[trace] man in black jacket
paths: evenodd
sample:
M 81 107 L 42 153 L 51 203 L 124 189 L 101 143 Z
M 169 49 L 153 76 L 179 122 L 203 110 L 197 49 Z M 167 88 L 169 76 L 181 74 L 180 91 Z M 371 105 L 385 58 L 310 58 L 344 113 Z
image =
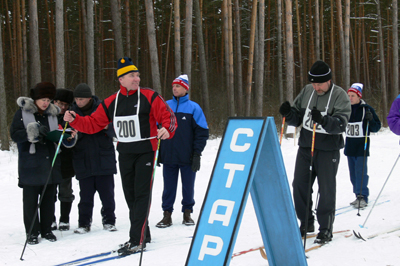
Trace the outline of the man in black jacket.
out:
M 73 150 L 73 165 L 76 173 L 76 177 L 79 181 L 80 191 L 80 203 L 78 204 L 79 214 L 79 227 L 73 232 L 81 234 L 89 232 L 91 227 L 94 199 L 94 193 L 98 191 L 102 204 L 101 214 L 102 216 L 103 230 L 116 231 L 115 222 L 114 177 L 116 173 L 116 160 L 113 142 L 114 130 L 110 123 L 101 131 L 94 134 L 87 134 L 79 132 L 77 142 Z M 101 103 L 97 96 L 92 96 L 91 90 L 87 84 L 83 83 L 77 86 L 74 91 L 75 102 L 71 109 L 81 116 L 87 116 L 93 113 Z

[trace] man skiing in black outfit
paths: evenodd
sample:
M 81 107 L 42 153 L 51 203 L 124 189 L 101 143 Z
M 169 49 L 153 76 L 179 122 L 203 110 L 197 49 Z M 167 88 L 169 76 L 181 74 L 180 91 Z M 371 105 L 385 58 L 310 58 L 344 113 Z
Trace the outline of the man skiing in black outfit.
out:
M 293 184 L 293 195 L 297 216 L 301 223 L 300 230 L 302 237 L 306 234 L 306 227 L 308 232 L 314 232 L 314 217 L 311 212 L 312 206 L 312 186 L 317 176 L 320 196 L 316 214 L 320 227 L 315 243 L 323 244 L 332 240 L 333 225 L 335 214 L 336 192 L 336 177 L 340 156 L 339 150 L 345 146 L 342 134 L 346 128 L 351 111 L 351 104 L 345 91 L 333 83 L 331 70 L 325 62 L 316 60 L 308 74 L 308 78 L 311 83 L 305 86 L 295 100 L 292 107 L 288 101 L 282 104 L 279 111 L 285 118 L 289 125 L 297 127 L 302 125 L 299 141 L 299 146 L 296 161 Z M 312 158 L 311 151 L 313 136 L 313 126 L 316 122 L 315 137 L 315 149 Z M 307 210 L 310 215 L 306 217 Z

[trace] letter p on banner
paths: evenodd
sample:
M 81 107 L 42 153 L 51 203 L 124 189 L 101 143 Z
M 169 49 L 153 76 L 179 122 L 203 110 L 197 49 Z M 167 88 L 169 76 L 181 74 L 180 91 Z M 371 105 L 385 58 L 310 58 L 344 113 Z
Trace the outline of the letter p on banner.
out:
M 229 265 L 237 235 L 249 193 L 252 193 L 252 198 L 261 234 L 268 257 L 269 266 L 294 265 L 307 265 L 296 218 L 278 139 L 276 126 L 272 117 L 266 118 L 229 118 L 221 143 L 208 188 L 186 262 L 186 266 L 203 265 Z

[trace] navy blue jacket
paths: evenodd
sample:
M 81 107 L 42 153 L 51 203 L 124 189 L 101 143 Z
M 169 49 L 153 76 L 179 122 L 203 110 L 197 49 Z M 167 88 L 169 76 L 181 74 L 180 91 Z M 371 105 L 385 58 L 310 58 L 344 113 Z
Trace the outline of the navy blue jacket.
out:
M 364 114 L 363 109 L 365 109 L 365 113 L 369 109 L 373 116 L 373 120 L 369 122 L 368 136 L 370 132 L 378 132 L 381 127 L 381 123 L 374 109 L 370 106 L 363 100 L 358 104 L 352 105 L 352 111 L 350 116 L 349 123 L 363 121 L 363 127 L 364 137 L 366 134 L 367 121 L 363 115 Z M 365 137 L 361 138 L 354 138 L 346 137 L 346 141 L 345 146 L 344 153 L 346 156 L 359 157 L 363 157 L 364 155 L 365 141 Z M 367 138 L 366 156 L 369 156 L 370 137 Z
M 77 142 L 73 149 L 73 164 L 77 179 L 80 180 L 92 176 L 107 175 L 116 174 L 116 164 L 115 151 L 112 138 L 114 134 L 112 123 L 110 123 L 107 130 L 102 130 L 94 134 L 87 134 L 79 132 Z M 97 96 L 92 96 L 93 102 L 91 113 L 93 113 L 101 103 Z M 85 116 L 80 109 L 74 102 L 71 109 L 81 116 Z
M 160 163 L 172 164 L 191 165 L 191 158 L 194 152 L 201 155 L 209 136 L 209 131 L 204 113 L 199 105 L 188 98 L 188 93 L 185 96 L 177 98 L 174 95 L 173 99 L 167 101 L 167 103 L 175 114 L 178 125 L 174 136 L 172 139 L 162 140 L 160 148 L 160 157 L 159 159 Z

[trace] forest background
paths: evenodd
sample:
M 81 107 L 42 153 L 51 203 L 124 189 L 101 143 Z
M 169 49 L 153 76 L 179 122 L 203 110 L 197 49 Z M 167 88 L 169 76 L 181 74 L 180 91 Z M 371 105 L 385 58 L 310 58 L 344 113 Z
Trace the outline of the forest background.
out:
M 312 0 L 247 0 L 97 0 L 0 0 L 0 132 L 1 150 L 9 150 L 9 125 L 17 108 L 16 99 L 20 96 L 29 96 L 29 88 L 42 81 L 52 82 L 59 88 L 73 88 L 80 83 L 87 83 L 98 97 L 103 99 L 119 89 L 116 73 L 117 59 L 124 56 L 130 57 L 141 73 L 141 86 L 153 88 L 166 99 L 172 98 L 171 85 L 174 78 L 183 73 L 188 74 L 190 83 L 190 98 L 199 103 L 205 112 L 212 135 L 220 135 L 225 127 L 226 118 L 233 116 L 274 116 L 279 131 L 282 117 L 278 113 L 279 105 L 286 100 L 292 101 L 308 82 L 306 73 L 318 58 L 328 63 L 332 70 L 334 83 L 347 90 L 353 82 L 364 83 L 363 97 L 377 112 L 384 126 L 390 105 L 399 93 L 399 76 L 398 5 L 397 0 L 388 1 Z

